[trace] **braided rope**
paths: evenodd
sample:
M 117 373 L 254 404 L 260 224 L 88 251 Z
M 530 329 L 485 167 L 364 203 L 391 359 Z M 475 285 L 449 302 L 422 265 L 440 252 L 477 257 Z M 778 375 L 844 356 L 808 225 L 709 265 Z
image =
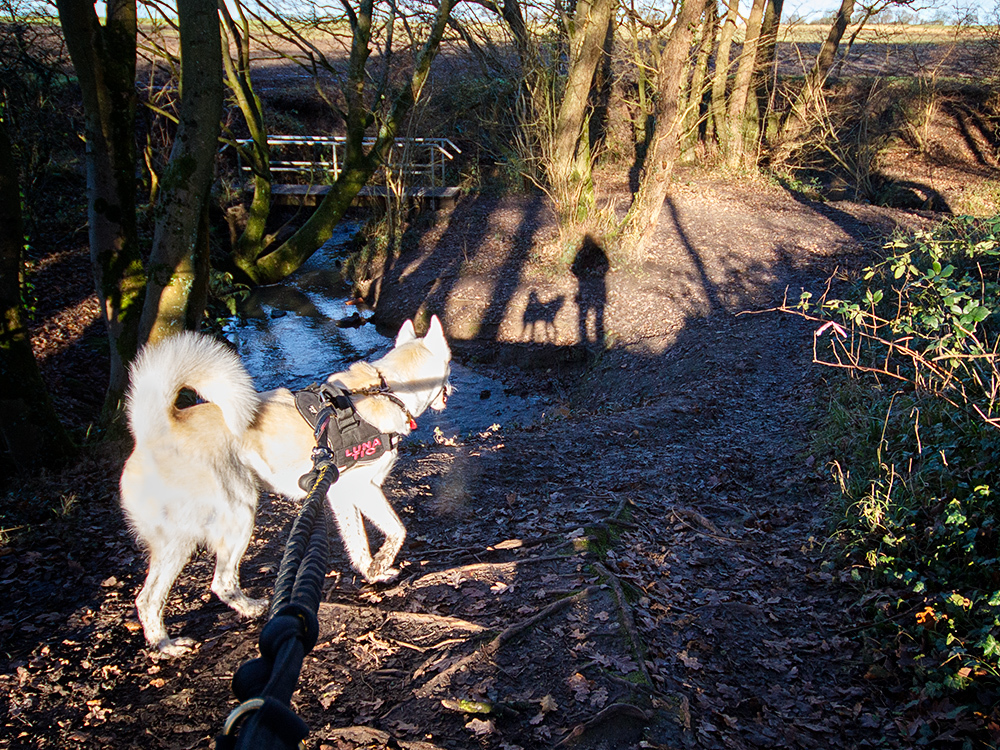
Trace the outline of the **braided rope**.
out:
M 242 703 L 227 718 L 223 732 L 216 740 L 217 750 L 291 750 L 300 747 L 309 729 L 289 706 L 296 687 L 304 657 L 315 645 L 318 634 L 318 611 L 329 558 L 328 509 L 326 494 L 339 475 L 329 451 L 322 447 L 313 449 L 313 470 L 302 479 L 311 488 L 290 531 L 277 577 L 268 620 L 259 637 L 260 657 L 244 662 L 233 677 L 233 692 Z

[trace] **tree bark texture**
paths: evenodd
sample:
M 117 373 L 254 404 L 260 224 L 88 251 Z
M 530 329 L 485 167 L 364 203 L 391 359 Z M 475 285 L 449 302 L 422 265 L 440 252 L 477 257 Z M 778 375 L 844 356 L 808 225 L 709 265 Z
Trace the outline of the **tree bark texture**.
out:
M 57 466 L 73 455 L 75 449 L 53 406 L 33 353 L 26 325 L 21 294 L 24 238 L 21 211 L 21 191 L 4 120 L 0 114 L 0 316 L 0 446 L 0 486 L 16 474 L 28 472 L 37 466 Z
M 710 56 L 715 46 L 718 18 L 717 3 L 707 3 L 701 26 L 699 48 L 691 78 L 683 127 L 685 149 L 692 147 L 698 140 L 700 126 L 703 121 L 702 105 L 706 92 L 706 85 Z
M 135 0 L 108 0 L 106 23 L 102 26 L 92 3 L 85 0 L 57 0 L 60 23 L 81 89 L 85 113 L 89 240 L 93 272 L 110 346 L 110 377 L 102 420 L 107 427 L 118 420 L 128 379 L 127 366 L 136 353 L 145 279 L 137 238 L 136 213 L 135 77 L 137 20 Z
M 679 151 L 683 114 L 681 102 L 684 81 L 692 40 L 700 18 L 708 4 L 704 0 L 686 0 L 681 7 L 669 38 L 659 61 L 657 85 L 658 97 L 653 134 L 640 177 L 639 186 L 632 204 L 622 224 L 621 249 L 627 258 L 637 259 L 655 230 Z
M 756 150 L 759 116 L 755 101 L 750 106 L 750 91 L 757 65 L 764 8 L 768 0 L 754 0 L 747 22 L 747 28 L 741 54 L 728 103 L 725 129 L 727 133 L 726 164 L 732 168 L 738 169 L 748 166 L 755 154 Z
M 245 226 L 232 251 L 232 262 L 254 281 L 255 261 L 264 249 L 266 225 L 270 213 L 272 178 L 269 165 L 270 151 L 267 141 L 268 134 L 264 121 L 262 103 L 253 88 L 250 76 L 250 33 L 249 22 L 240 3 L 233 3 L 240 13 L 239 24 L 233 17 L 225 3 L 219 3 L 219 10 L 222 16 L 222 30 L 224 49 L 222 60 L 228 85 L 248 127 L 251 143 L 240 149 L 241 156 L 249 165 L 253 179 L 253 195 Z M 235 48 L 235 59 L 230 51 L 230 47 Z
M 365 67 L 370 51 L 372 12 L 372 0 L 363 0 L 357 11 L 350 11 L 353 37 L 345 94 L 347 103 L 346 144 L 343 168 L 337 180 L 309 218 L 285 243 L 258 259 L 255 265 L 256 280 L 263 284 L 277 282 L 302 265 L 332 234 L 333 230 L 360 191 L 387 157 L 405 117 L 418 99 L 429 74 L 432 61 L 436 55 L 455 0 L 442 0 L 439 4 L 427 38 L 417 57 L 409 79 L 395 97 L 389 112 L 378 129 L 374 145 L 365 153 L 363 143 L 365 132 L 375 119 L 375 114 L 364 104 Z
M 771 109 L 772 105 L 771 99 L 774 88 L 777 39 L 783 7 L 783 0 L 767 0 L 761 27 L 761 40 L 759 48 L 756 80 L 754 86 L 757 95 L 759 111 L 765 112 Z
M 214 0 L 179 0 L 177 4 L 180 34 L 181 70 L 179 122 L 168 164 L 163 172 L 152 248 L 149 261 L 147 290 L 140 329 L 141 342 L 154 342 L 187 329 L 197 329 L 203 314 L 208 285 L 208 246 L 207 217 L 209 193 L 214 175 L 215 155 L 220 126 L 223 88 L 222 48 L 217 6 Z
M 584 129 L 590 94 L 598 64 L 605 53 L 605 43 L 611 18 L 617 5 L 616 0 L 579 0 L 568 29 L 569 56 L 567 74 L 554 128 L 548 177 L 561 214 L 565 217 L 583 218 L 578 216 L 581 189 L 585 192 L 590 179 L 589 139 Z M 584 145 L 586 165 L 577 157 L 584 138 L 589 142 Z
M 713 74 L 709 124 L 707 128 L 706 140 L 711 142 L 714 134 L 724 154 L 728 147 L 728 132 L 725 126 L 726 97 L 730 72 L 732 64 L 731 57 L 732 42 L 735 36 L 739 0 L 728 0 L 727 11 L 722 25 L 716 57 L 715 69 Z

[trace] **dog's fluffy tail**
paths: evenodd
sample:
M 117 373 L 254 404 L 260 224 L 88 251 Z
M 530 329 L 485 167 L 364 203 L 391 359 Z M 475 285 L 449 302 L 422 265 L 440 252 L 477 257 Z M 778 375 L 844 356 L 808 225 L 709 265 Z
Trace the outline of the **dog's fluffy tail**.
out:
M 131 368 L 127 407 L 129 425 L 137 444 L 168 429 L 173 420 L 176 400 L 181 389 L 186 388 L 193 390 L 203 399 L 218 406 L 229 429 L 236 436 L 242 435 L 253 420 L 258 409 L 259 399 L 250 377 L 236 354 L 216 339 L 191 332 L 184 332 L 144 348 Z

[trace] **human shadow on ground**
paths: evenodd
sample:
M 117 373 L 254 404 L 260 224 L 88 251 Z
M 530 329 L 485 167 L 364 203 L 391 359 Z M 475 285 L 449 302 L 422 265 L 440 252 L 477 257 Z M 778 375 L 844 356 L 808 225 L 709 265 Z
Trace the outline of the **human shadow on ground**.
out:
M 578 330 L 578 341 L 584 345 L 593 345 L 601 348 L 605 346 L 606 335 L 604 317 L 607 300 L 607 275 L 610 269 L 610 262 L 602 245 L 592 235 L 586 234 L 569 270 L 577 280 L 577 292 L 574 300 L 577 306 Z

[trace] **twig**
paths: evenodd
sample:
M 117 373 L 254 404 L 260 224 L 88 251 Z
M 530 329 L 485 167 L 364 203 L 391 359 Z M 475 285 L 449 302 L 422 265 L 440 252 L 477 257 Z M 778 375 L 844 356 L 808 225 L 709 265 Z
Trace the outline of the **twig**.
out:
M 708 520 L 696 512 L 688 509 L 671 510 L 671 516 L 678 522 L 684 525 L 689 529 L 697 534 L 719 541 L 738 544 L 745 544 L 744 540 L 719 534 L 717 527 Z M 700 530 L 682 516 L 690 516 L 694 518 L 707 529 L 715 529 L 716 534 Z
M 575 742 L 591 728 L 599 726 L 609 718 L 613 716 L 625 716 L 629 718 L 638 720 L 644 724 L 648 723 L 649 717 L 644 711 L 634 705 L 615 703 L 606 707 L 593 717 L 584 723 L 576 725 L 570 733 L 554 746 L 555 748 L 562 747 Z
M 876 626 L 885 622 L 892 622 L 904 618 L 909 615 L 913 614 L 922 606 L 926 606 L 924 601 L 908 610 L 886 618 L 880 621 L 870 621 L 848 628 L 838 631 L 835 635 L 841 636 Z
M 540 621 L 569 606 L 584 599 L 599 589 L 599 586 L 589 586 L 576 594 L 557 601 L 547 606 L 531 617 L 507 628 L 483 647 L 460 659 L 414 691 L 415 697 L 421 698 L 428 697 L 440 687 L 450 681 L 452 675 L 476 661 L 493 657 L 507 643 Z
M 630 693 L 634 693 L 642 686 L 623 677 L 614 674 L 605 667 L 596 661 L 590 661 L 578 667 L 576 670 L 582 673 L 588 670 L 595 669 L 601 678 L 628 689 Z
M 618 517 L 624 509 L 626 505 L 629 501 L 627 497 L 622 497 L 613 513 L 611 514 L 610 518 L 616 522 L 618 522 Z M 613 492 L 611 497 L 614 497 Z
M 550 555 L 511 560 L 497 563 L 476 563 L 455 567 L 440 571 L 433 571 L 417 579 L 410 585 L 414 588 L 418 588 L 433 585 L 440 582 L 447 582 L 448 578 L 483 572 L 491 570 L 501 570 L 507 567 L 514 567 L 525 564 L 558 561 L 565 561 L 568 556 L 558 555 Z
M 422 741 L 413 741 L 394 739 L 388 732 L 365 726 L 352 726 L 336 729 L 330 729 L 325 734 L 325 739 L 337 741 L 342 740 L 357 744 L 369 744 L 375 743 L 384 748 L 391 739 L 403 750 L 441 750 L 440 746 Z
M 630 608 L 627 603 L 620 583 L 615 575 L 601 563 L 597 562 L 593 567 L 609 581 L 622 614 L 623 623 L 631 641 L 639 668 L 647 684 L 652 688 L 653 684 L 645 664 L 644 654 Z
M 393 610 L 383 610 L 373 607 L 364 607 L 334 602 L 322 602 L 320 606 L 319 615 L 321 622 L 324 618 L 324 611 L 337 610 L 349 614 L 375 616 L 383 618 L 383 623 L 394 621 L 404 624 L 418 623 L 425 624 L 430 623 L 437 627 L 448 630 L 462 630 L 473 633 L 483 632 L 485 628 L 472 622 L 459 618 L 428 613 Z

